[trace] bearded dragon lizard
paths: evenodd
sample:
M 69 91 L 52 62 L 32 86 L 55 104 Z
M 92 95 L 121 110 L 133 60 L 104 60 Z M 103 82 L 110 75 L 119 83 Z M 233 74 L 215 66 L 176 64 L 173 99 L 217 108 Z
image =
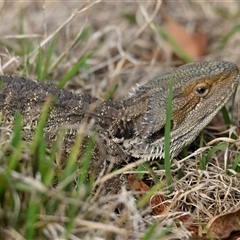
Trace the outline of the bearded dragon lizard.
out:
M 91 165 L 92 172 L 98 175 L 104 165 L 109 163 L 120 164 L 131 157 L 149 159 L 164 158 L 164 128 L 166 121 L 166 109 L 168 96 L 169 82 L 172 78 L 173 99 L 172 104 L 170 146 L 171 158 L 175 157 L 185 146 L 190 144 L 223 106 L 231 96 L 239 81 L 239 69 L 234 63 L 223 61 L 211 61 L 207 62 L 197 62 L 184 65 L 153 79 L 148 83 L 137 88 L 131 96 L 123 100 L 115 101 L 105 101 L 86 95 L 80 95 L 61 89 L 49 84 L 31 81 L 21 77 L 1 76 L 0 81 L 1 86 L 0 93 L 0 112 L 2 116 L 2 127 L 13 127 L 14 116 L 18 111 L 23 117 L 23 129 L 22 136 L 24 140 L 31 141 L 43 106 L 48 96 L 55 96 L 57 99 L 45 127 L 45 136 L 47 145 L 51 146 L 61 128 L 66 128 L 67 132 L 62 147 L 68 152 L 84 122 L 89 126 L 94 123 L 96 133 L 96 144 Z M 84 127 L 83 133 L 89 136 L 89 131 Z

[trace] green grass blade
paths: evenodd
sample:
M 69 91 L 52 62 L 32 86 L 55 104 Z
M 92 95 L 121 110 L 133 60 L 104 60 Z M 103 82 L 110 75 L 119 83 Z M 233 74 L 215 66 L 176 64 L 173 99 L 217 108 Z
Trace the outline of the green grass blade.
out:
M 206 159 L 208 162 L 213 155 L 214 154 L 219 150 L 224 149 L 227 147 L 228 143 L 226 142 L 222 142 L 220 143 L 214 147 L 207 153 L 206 158 L 208 159 Z
M 5 171 L 6 175 L 7 175 L 7 177 L 11 170 L 15 170 L 19 162 L 19 155 L 21 151 L 21 141 L 22 123 L 22 117 L 20 114 L 16 114 L 15 117 L 13 131 L 13 137 L 11 142 L 13 147 L 13 152 L 11 153 L 9 163 Z
M 53 62 L 50 67 L 50 71 L 57 67 L 62 61 L 69 51 L 75 47 L 75 46 L 80 40 L 85 41 L 89 38 L 89 36 L 90 28 L 88 27 L 83 28 L 85 29 L 80 29 L 80 30 L 76 37 L 72 42 L 69 47 L 65 51 L 60 54 L 56 60 L 56 61 Z
M 228 112 L 225 106 L 221 109 L 221 112 L 225 123 L 226 125 L 230 125 L 231 124 L 231 120 Z
M 13 128 L 13 132 L 14 134 L 11 142 L 13 147 L 17 148 L 19 145 L 21 140 L 22 124 L 22 115 L 18 113 L 15 116 L 14 126 Z
M 87 175 L 89 168 L 91 160 L 92 155 L 92 151 L 94 147 L 94 141 L 92 137 L 91 136 L 88 140 L 84 155 L 82 159 L 81 160 L 81 171 L 79 176 L 79 180 L 78 184 L 81 185 L 87 182 L 88 181 L 87 178 L 88 177 Z
M 234 113 L 235 109 L 234 108 L 235 102 L 237 91 L 238 88 L 235 88 L 232 98 L 231 107 L 231 119 L 234 119 Z
M 88 27 L 86 27 L 81 30 L 73 41 L 69 49 L 70 50 L 81 40 L 85 41 L 89 38 L 90 34 L 90 28 Z
M 1 39 L 0 40 L 0 45 L 5 46 L 7 50 L 15 53 L 17 54 L 15 55 L 21 55 L 21 52 L 19 52 L 19 49 L 13 44 L 7 40 Z
M 145 193 L 143 197 L 139 199 L 137 203 L 137 207 L 140 208 L 144 207 L 149 201 L 149 200 L 152 196 L 156 194 L 156 192 L 163 188 L 163 184 L 162 183 L 158 183 L 156 184 L 149 190 Z
M 44 105 L 43 106 L 42 110 L 35 134 L 33 138 L 32 144 L 31 146 L 33 151 L 36 151 L 34 150 L 38 148 L 39 141 L 42 141 L 44 132 L 44 128 L 48 118 L 51 112 L 52 107 L 53 107 L 56 100 L 56 97 L 48 97 Z
M 36 196 L 34 196 L 33 199 L 30 200 L 28 205 L 26 217 L 27 219 L 27 224 L 25 234 L 28 240 L 29 239 L 35 239 L 36 227 L 35 225 L 37 221 L 37 215 L 39 212 L 39 207 L 40 203 L 37 199 Z M 33 194 L 35 195 L 34 192 Z
M 58 153 L 59 153 L 58 151 L 64 139 L 65 133 L 65 131 L 60 131 L 60 132 L 58 135 L 57 139 L 53 144 L 50 151 L 49 155 L 49 159 L 46 165 L 42 167 L 43 171 L 42 178 L 43 183 L 47 186 L 49 186 L 53 185 L 54 181 L 54 177 L 55 177 L 59 174 L 57 173 L 62 171 L 61 166 L 59 167 L 61 168 L 56 168 L 54 167 L 55 163 L 55 158 L 56 160 L 59 156 Z M 44 170 L 44 167 L 46 168 Z
M 43 79 L 43 72 L 42 68 L 43 62 L 43 51 L 41 47 L 39 47 L 37 62 L 36 70 L 37 72 L 37 76 L 40 81 L 44 80 Z
M 74 219 L 76 215 L 77 207 L 73 205 L 70 205 L 66 213 L 66 215 L 69 219 L 69 220 L 66 224 L 65 229 L 66 231 L 64 239 L 70 239 L 69 236 L 70 235 L 72 230 L 74 226 Z
M 159 178 L 155 172 L 151 167 L 149 163 L 150 162 L 147 162 L 142 165 L 144 165 L 146 170 L 148 170 L 152 177 L 155 183 L 159 183 L 159 181 L 160 183 Z
M 173 80 L 171 76 L 170 78 L 168 92 L 167 106 L 166 113 L 166 121 L 164 137 L 164 160 L 166 176 L 167 185 L 170 186 L 171 184 L 171 173 L 170 169 L 171 165 L 170 146 L 171 138 L 170 140 L 171 126 L 171 116 L 172 108 L 173 90 L 172 88 L 173 84 Z
M 240 24 L 239 24 L 235 26 L 222 38 L 222 41 L 221 39 L 220 44 L 219 49 L 221 50 L 225 48 L 225 47 L 232 37 L 240 31 Z
M 9 157 L 9 160 L 4 172 L 0 175 L 0 205 L 4 206 L 3 205 L 5 202 L 8 206 L 10 204 L 8 199 L 7 201 L 4 197 L 7 193 L 9 199 L 10 196 L 8 192 L 9 190 L 9 184 L 10 174 L 12 170 L 19 170 L 19 165 L 20 161 L 19 157 L 21 152 L 22 142 L 21 142 L 22 122 L 22 117 L 20 114 L 16 114 L 15 116 L 13 130 L 13 136 L 11 142 L 12 147 L 12 151 Z
M 158 236 L 154 236 L 154 231 L 155 233 L 156 228 L 159 224 L 159 222 L 157 221 L 153 223 L 146 231 L 144 235 L 141 239 L 142 240 L 146 240 L 153 239 L 162 240 L 166 239 L 166 235 L 167 237 L 171 232 L 171 228 L 169 227 L 165 229 L 162 231 L 161 232 Z
M 199 149 L 200 147 L 201 149 L 204 145 L 204 131 L 202 131 L 200 135 Z
M 202 170 L 206 170 L 207 161 L 206 158 L 206 154 L 203 154 L 201 160 L 200 159 L 200 164 L 199 168 Z
M 32 71 L 30 70 L 32 65 L 30 60 L 29 58 L 25 58 L 24 64 L 23 66 L 24 70 L 24 74 L 26 75 L 23 75 L 28 77 L 30 72 Z M 30 42 L 27 44 L 27 53 L 25 53 L 25 55 L 28 54 L 27 55 L 33 51 L 34 47 L 34 45 L 32 41 L 28 41 Z
M 113 84 L 105 95 L 104 98 L 106 100 L 112 99 L 113 94 L 114 94 L 118 87 L 118 83 L 114 83 L 116 84 Z
M 222 142 L 212 148 L 207 154 L 203 154 L 202 158 L 200 162 L 200 169 L 202 170 L 206 170 L 206 167 L 208 162 L 213 155 L 219 150 L 226 148 L 228 144 L 227 142 Z
M 52 109 L 56 100 L 56 97 L 48 97 L 43 107 L 40 117 L 33 139 L 31 146 L 32 158 L 32 162 L 33 174 L 35 177 L 36 172 L 40 171 L 42 175 L 46 174 L 45 169 L 46 171 L 46 164 L 45 166 L 46 160 L 46 150 L 44 134 L 44 128 Z
M 123 16 L 130 24 L 136 24 L 137 23 L 135 14 L 133 13 L 124 13 Z
M 240 170 L 240 154 L 238 154 L 235 161 L 234 162 L 232 168 L 234 170 L 237 172 L 239 172 Z
M 230 20 L 231 20 L 232 23 L 233 21 L 234 20 L 239 18 L 240 10 L 240 5 L 238 5 L 236 9 L 234 10 L 236 10 L 235 13 L 233 12 L 228 11 L 226 8 L 222 8 L 218 7 L 215 8 L 215 12 L 223 18 Z
M 184 148 L 183 146 L 183 148 L 179 155 L 181 158 L 184 158 L 188 156 L 188 153 L 186 145 Z
M 91 53 L 89 53 L 87 54 L 76 63 L 70 70 L 60 81 L 57 86 L 59 87 L 57 88 L 61 88 L 64 87 L 64 86 L 69 80 L 70 79 L 78 73 L 79 69 L 85 65 L 87 60 L 91 55 Z
M 206 170 L 206 166 L 207 162 L 206 158 L 206 154 L 202 154 L 201 160 L 200 163 L 200 169 L 202 170 Z M 202 148 L 204 145 L 204 131 L 201 131 L 200 137 L 199 148 Z
M 157 220 L 156 222 L 153 223 L 146 231 L 144 235 L 141 239 L 142 240 L 147 240 L 152 239 L 152 237 L 156 228 L 157 228 L 158 224 Z
M 73 191 L 71 195 L 71 198 L 78 199 L 83 198 L 81 189 L 82 190 L 81 186 L 84 184 L 89 183 L 88 177 L 87 175 L 91 159 L 92 154 L 92 150 L 94 147 L 94 142 L 92 137 L 89 137 L 89 138 L 86 144 L 86 148 L 84 150 L 84 154 L 81 160 L 80 166 L 81 170 L 78 179 L 77 187 L 80 191 Z M 77 162 L 79 155 L 79 149 L 81 146 L 83 140 L 83 136 L 79 133 L 76 138 L 76 140 L 74 145 L 71 150 L 70 155 L 67 161 L 67 165 L 65 170 L 64 171 L 64 179 L 66 179 L 69 175 L 74 174 L 78 171 L 78 166 Z M 65 239 L 68 239 L 73 227 L 74 227 L 74 219 L 76 215 L 77 208 L 78 207 L 74 205 L 70 205 L 66 213 L 66 216 L 68 216 L 69 220 L 66 225 L 66 230 Z M 89 185 L 88 191 L 89 193 L 91 192 L 91 188 Z M 72 182 L 70 186 L 73 186 Z
M 47 57 L 43 73 L 43 79 L 41 80 L 46 80 L 48 73 L 50 65 L 51 60 L 54 52 L 55 50 L 57 39 L 57 35 L 55 35 L 52 40 L 51 43 L 49 50 L 48 49 L 47 54 L 48 52 Z
M 193 60 L 182 48 L 172 37 L 168 35 L 166 31 L 160 26 L 156 24 L 155 25 L 158 31 L 160 36 L 166 41 L 168 42 L 171 47 L 172 47 L 179 57 L 185 61 L 186 62 L 192 62 Z
M 73 174 L 75 174 L 77 170 L 76 168 L 78 156 L 79 154 L 79 150 L 81 146 L 83 139 L 83 137 L 81 133 L 79 133 L 78 135 L 77 133 L 76 139 L 68 157 L 66 162 L 67 162 L 65 167 L 64 170 L 62 178 L 60 178 L 60 180 L 64 180 L 66 179 Z M 66 189 L 69 187 L 69 184 L 67 184 Z
M 19 25 L 18 26 L 18 33 L 19 35 L 23 35 L 24 33 L 24 11 L 22 7 L 19 13 L 19 17 L 18 21 Z M 20 38 L 19 40 L 20 46 L 20 50 L 18 51 L 20 56 L 24 56 L 25 52 L 25 48 L 26 44 L 25 39 Z
M 135 175 L 138 179 L 142 179 L 144 175 L 145 174 L 141 172 L 143 171 L 147 171 L 147 169 L 145 165 L 146 164 L 141 164 L 137 167 Z

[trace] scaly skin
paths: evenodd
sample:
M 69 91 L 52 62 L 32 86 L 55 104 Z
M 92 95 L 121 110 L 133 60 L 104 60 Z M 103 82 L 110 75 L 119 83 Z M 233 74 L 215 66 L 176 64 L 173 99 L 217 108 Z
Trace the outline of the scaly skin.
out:
M 23 114 L 23 140 L 31 141 L 43 106 L 48 96 L 54 96 L 58 98 L 45 128 L 45 133 L 47 146 L 51 146 L 61 128 L 68 129 L 63 146 L 67 154 L 74 141 L 77 133 L 81 131 L 87 136 L 91 130 L 93 123 L 97 132 L 96 141 L 91 168 L 92 172 L 97 175 L 101 172 L 104 166 L 108 166 L 109 162 L 119 164 L 132 157 L 148 159 L 162 158 L 164 154 L 164 127 L 166 123 L 166 111 L 169 83 L 172 78 L 173 99 L 172 104 L 171 124 L 172 122 L 170 148 L 172 157 L 176 156 L 184 147 L 192 142 L 223 106 L 232 94 L 239 81 L 239 69 L 234 63 L 220 61 L 212 61 L 187 64 L 152 80 L 145 85 L 141 86 L 127 99 L 118 101 L 103 101 L 84 95 L 78 95 L 64 90 L 60 90 L 49 84 L 45 84 L 17 77 L 0 76 L 0 82 L 2 86 L 0 92 L 0 110 L 2 117 L 2 126 L 12 128 L 15 112 Z
M 171 157 L 175 156 L 181 151 L 183 147 L 191 143 L 224 105 L 232 94 L 239 81 L 239 68 L 234 64 L 229 62 L 219 61 L 211 61 L 209 62 L 197 62 L 184 65 L 168 73 L 154 79 L 147 84 L 139 87 L 129 99 L 110 104 L 106 102 L 101 105 L 100 115 L 104 120 L 104 116 L 114 115 L 109 126 L 109 134 L 126 154 L 138 158 L 152 159 L 164 157 L 164 127 L 166 123 L 166 111 L 169 83 L 172 78 L 172 83 L 173 95 L 171 121 L 172 125 L 171 132 Z

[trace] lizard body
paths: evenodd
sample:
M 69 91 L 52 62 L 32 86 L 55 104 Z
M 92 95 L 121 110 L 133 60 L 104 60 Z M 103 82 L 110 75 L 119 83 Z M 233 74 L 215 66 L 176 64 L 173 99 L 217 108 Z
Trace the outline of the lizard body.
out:
M 239 69 L 235 64 L 223 61 L 209 61 L 192 63 L 181 66 L 172 71 L 154 79 L 142 86 L 138 87 L 132 95 L 124 100 L 114 101 L 105 101 L 85 95 L 78 95 L 65 90 L 60 90 L 52 85 L 33 81 L 18 77 L 12 77 L 0 76 L 1 85 L 0 94 L 0 112 L 2 116 L 2 127 L 12 127 L 15 113 L 20 112 L 23 116 L 23 139 L 31 142 L 43 106 L 48 96 L 55 96 L 57 99 L 46 125 L 45 130 L 46 144 L 51 146 L 61 128 L 68 129 L 64 142 L 64 148 L 67 153 L 70 149 L 81 126 L 84 122 L 88 125 L 93 122 L 96 127 L 98 140 L 97 155 L 97 161 L 92 160 L 92 168 L 96 175 L 100 170 L 103 159 L 118 164 L 131 157 L 151 159 L 164 157 L 164 128 L 166 121 L 166 112 L 169 84 L 170 79 L 172 79 L 173 98 L 172 102 L 171 127 L 171 140 L 170 145 L 171 157 L 176 156 L 184 147 L 192 142 L 223 106 L 232 94 L 239 81 Z M 86 129 L 86 136 L 90 133 Z

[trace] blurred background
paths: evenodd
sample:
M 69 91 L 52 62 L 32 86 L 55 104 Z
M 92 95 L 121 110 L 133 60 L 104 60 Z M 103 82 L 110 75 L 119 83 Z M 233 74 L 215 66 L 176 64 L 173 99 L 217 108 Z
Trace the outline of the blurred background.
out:
M 111 97 L 118 99 L 126 95 L 136 83 L 142 84 L 155 76 L 187 62 L 199 60 L 211 60 L 218 59 L 232 61 L 239 65 L 238 47 L 240 42 L 240 3 L 236 1 L 227 2 L 213 1 L 97 1 L 0 1 L 0 44 L 1 74 L 23 75 L 31 78 L 49 81 L 79 92 L 85 92 L 103 98 Z

